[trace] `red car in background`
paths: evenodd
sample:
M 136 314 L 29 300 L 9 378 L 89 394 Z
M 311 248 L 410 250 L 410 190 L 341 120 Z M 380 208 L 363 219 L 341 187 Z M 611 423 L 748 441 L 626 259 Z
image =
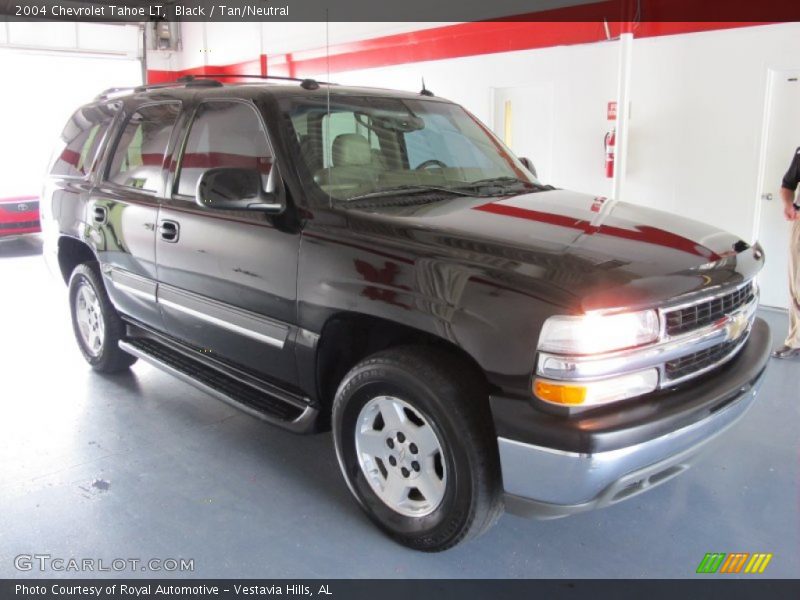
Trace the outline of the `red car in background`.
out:
M 39 198 L 35 196 L 20 196 L 8 198 L 0 198 L 0 238 L 25 234 L 41 232 L 39 209 Z

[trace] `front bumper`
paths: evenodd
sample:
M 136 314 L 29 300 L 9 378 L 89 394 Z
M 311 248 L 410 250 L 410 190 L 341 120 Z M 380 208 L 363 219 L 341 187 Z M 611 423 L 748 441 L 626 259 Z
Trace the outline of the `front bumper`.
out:
M 12 210 L 11 206 L 18 206 L 12 203 L 0 203 L 0 237 L 21 235 L 41 232 L 41 225 L 38 207 L 34 210 L 19 211 L 18 209 Z M 20 198 L 20 203 L 24 204 L 33 200 L 32 198 Z
M 35 220 L 11 222 L 0 222 L 0 237 L 6 237 L 23 235 L 41 232 L 41 226 L 37 217 Z
M 626 408 L 572 420 L 550 416 L 534 417 L 527 415 L 528 423 L 537 422 L 533 430 L 543 431 L 550 424 L 544 443 L 539 443 L 528 434 L 522 439 L 513 432 L 525 419 L 519 418 L 525 411 L 519 403 L 493 396 L 492 403 L 499 436 L 498 443 L 508 512 L 541 518 L 554 518 L 605 506 L 624 500 L 666 481 L 688 468 L 702 448 L 736 423 L 753 403 L 763 377 L 771 346 L 770 332 L 764 320 L 756 319 L 748 342 L 733 361 L 701 382 L 661 394 L 638 405 L 635 401 L 627 403 Z M 515 413 L 517 417 L 512 428 L 506 420 Z

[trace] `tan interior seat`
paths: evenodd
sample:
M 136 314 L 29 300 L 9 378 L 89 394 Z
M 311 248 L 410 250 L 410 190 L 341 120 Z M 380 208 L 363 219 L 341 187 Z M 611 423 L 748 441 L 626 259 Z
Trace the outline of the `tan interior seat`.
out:
M 356 187 L 361 185 L 372 186 L 377 180 L 379 170 L 374 163 L 372 151 L 368 140 L 362 134 L 339 134 L 334 140 L 332 147 L 332 167 L 328 169 L 321 169 L 315 175 L 315 181 L 321 185 Z

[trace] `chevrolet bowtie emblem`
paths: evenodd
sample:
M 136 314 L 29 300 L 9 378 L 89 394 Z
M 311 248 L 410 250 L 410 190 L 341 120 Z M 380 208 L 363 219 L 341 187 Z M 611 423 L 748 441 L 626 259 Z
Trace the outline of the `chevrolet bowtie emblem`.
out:
M 747 330 L 749 323 L 747 316 L 743 313 L 739 313 L 734 315 L 729 315 L 727 325 L 726 323 L 727 336 L 728 340 L 736 340 Z

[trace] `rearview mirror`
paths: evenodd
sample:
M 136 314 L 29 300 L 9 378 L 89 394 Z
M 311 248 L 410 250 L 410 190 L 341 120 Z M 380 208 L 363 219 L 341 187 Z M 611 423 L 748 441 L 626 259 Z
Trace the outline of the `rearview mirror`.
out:
M 525 167 L 534 177 L 538 179 L 538 176 L 535 168 L 532 162 L 529 158 L 523 157 L 519 157 L 519 160 Z
M 269 173 L 265 191 L 262 185 L 262 175 L 255 169 L 231 168 L 227 167 L 213 168 L 204 172 L 197 184 L 196 199 L 197 204 L 204 208 L 234 210 L 257 210 L 273 214 L 283 212 L 284 204 L 277 191 L 277 170 L 273 165 Z

